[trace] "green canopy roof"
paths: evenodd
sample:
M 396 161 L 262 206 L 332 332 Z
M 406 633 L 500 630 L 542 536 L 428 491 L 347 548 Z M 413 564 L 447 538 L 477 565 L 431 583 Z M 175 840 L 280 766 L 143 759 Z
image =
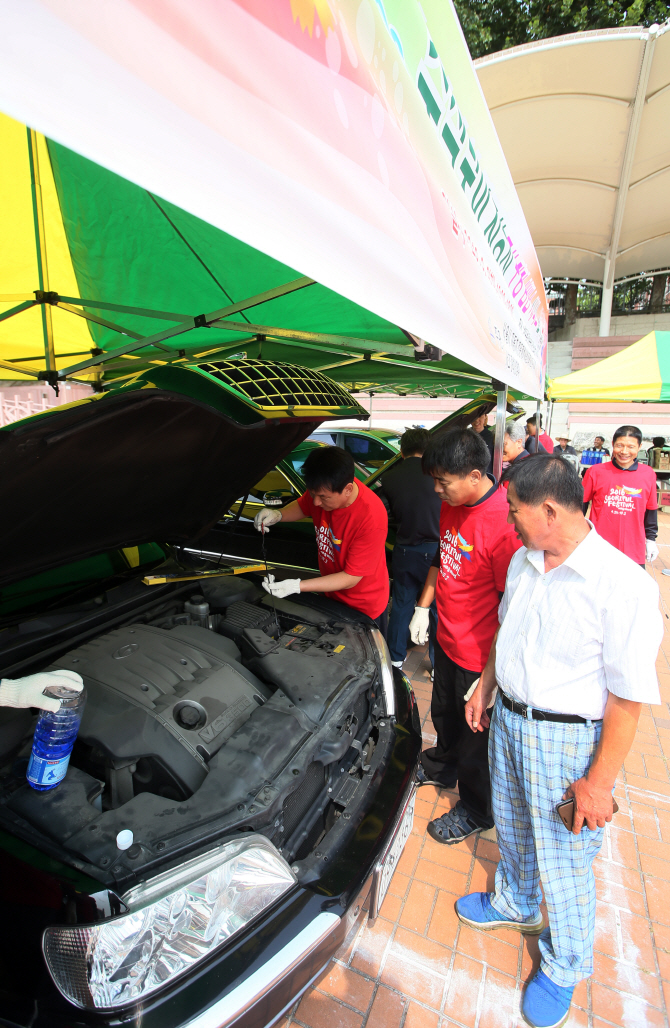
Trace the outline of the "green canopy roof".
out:
M 122 378 L 153 364 L 248 356 L 286 362 L 322 371 L 351 390 L 465 396 L 490 385 L 491 378 L 448 354 L 437 360 L 417 360 L 417 343 L 403 330 L 221 230 L 55 142 L 46 139 L 39 175 L 54 186 L 79 295 L 65 297 L 53 275 L 40 301 L 65 312 L 75 321 L 83 317 L 91 335 L 93 354 L 61 355 L 55 346 L 57 374 L 87 381 L 102 375 L 104 382 Z M 16 371 L 40 374 L 40 357 L 17 355 Z M 2 367 L 10 368 L 15 361 L 4 347 Z

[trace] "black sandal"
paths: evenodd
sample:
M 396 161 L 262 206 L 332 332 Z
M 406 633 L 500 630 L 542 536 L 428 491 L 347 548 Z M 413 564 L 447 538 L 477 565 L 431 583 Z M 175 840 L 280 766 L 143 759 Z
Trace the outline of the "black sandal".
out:
M 469 813 L 461 801 L 458 801 L 453 809 L 428 824 L 427 830 L 430 836 L 437 841 L 444 844 L 456 844 L 477 833 L 493 827 L 493 821 L 489 824 L 484 824 Z

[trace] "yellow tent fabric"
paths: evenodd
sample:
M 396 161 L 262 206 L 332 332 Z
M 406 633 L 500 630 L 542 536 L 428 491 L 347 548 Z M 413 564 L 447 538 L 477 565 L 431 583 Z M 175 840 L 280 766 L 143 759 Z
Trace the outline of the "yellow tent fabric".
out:
M 598 401 L 602 402 L 646 400 L 661 401 L 670 399 L 670 332 L 653 331 L 632 345 L 617 353 L 588 367 L 568 375 L 550 379 L 547 394 L 549 399 L 560 402 Z
M 10 118 L 0 114 L 0 262 L 0 314 L 15 306 L 39 289 L 36 234 L 34 221 L 29 156 L 29 141 L 26 127 Z M 67 243 L 45 138 L 37 134 L 36 139 L 45 233 L 46 266 L 49 286 L 64 295 L 78 296 L 79 292 Z M 0 361 L 11 364 L 16 358 L 32 358 L 37 367 L 43 368 L 45 347 L 41 305 L 0 322 Z M 64 311 L 51 307 L 55 354 L 87 353 L 94 345 L 86 321 Z M 21 374 L 21 363 L 16 363 L 16 373 L 6 367 L 0 368 L 0 378 L 30 381 L 35 379 Z M 72 363 L 70 359 L 57 359 L 56 366 L 60 368 Z

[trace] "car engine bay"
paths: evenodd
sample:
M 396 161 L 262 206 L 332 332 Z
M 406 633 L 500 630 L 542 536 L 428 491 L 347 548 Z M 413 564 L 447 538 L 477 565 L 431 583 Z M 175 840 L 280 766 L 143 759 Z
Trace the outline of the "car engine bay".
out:
M 238 832 L 262 832 L 296 868 L 309 859 L 324 836 L 346 812 L 348 802 L 369 784 L 372 766 L 381 758 L 380 735 L 391 731 L 384 704 L 380 658 L 369 627 L 322 611 L 318 605 L 270 599 L 250 579 L 231 575 L 193 583 L 194 589 L 144 612 L 142 616 L 82 642 L 41 669 L 69 669 L 82 675 L 87 691 L 86 707 L 65 780 L 50 792 L 35 792 L 24 779 L 35 720 L 20 710 L 0 721 L 0 826 L 107 883 L 132 881 L 165 863 Z M 132 844 L 124 850 L 117 845 L 118 833 L 132 831 Z

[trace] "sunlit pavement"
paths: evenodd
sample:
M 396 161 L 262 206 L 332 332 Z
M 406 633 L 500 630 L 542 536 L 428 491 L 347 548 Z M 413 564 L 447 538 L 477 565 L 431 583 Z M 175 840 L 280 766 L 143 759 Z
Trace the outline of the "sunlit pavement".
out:
M 524 1023 L 519 1012 L 521 992 L 538 963 L 537 941 L 507 930 L 483 934 L 458 924 L 453 903 L 460 894 L 491 889 L 499 850 L 493 841 L 476 837 L 454 847 L 436 843 L 425 832 L 428 820 L 452 806 L 458 794 L 426 786 L 418 790 L 414 828 L 374 927 L 363 926 L 282 1024 L 312 1028 L 432 1028 L 454 1024 L 475 1028 L 513 1028 Z M 605 843 L 595 866 L 598 900 L 594 975 L 576 989 L 568 1026 L 641 1028 L 667 1025 L 670 1006 L 670 782 L 667 761 L 670 756 L 670 619 L 670 579 L 659 572 L 670 565 L 670 515 L 659 515 L 661 555 L 653 570 L 661 591 L 666 632 L 658 663 L 662 705 L 643 708 L 638 732 L 615 793 L 620 810 L 607 829 Z M 430 718 L 430 680 L 424 651 L 414 649 L 404 667 L 416 691 L 427 745 L 435 739 Z

